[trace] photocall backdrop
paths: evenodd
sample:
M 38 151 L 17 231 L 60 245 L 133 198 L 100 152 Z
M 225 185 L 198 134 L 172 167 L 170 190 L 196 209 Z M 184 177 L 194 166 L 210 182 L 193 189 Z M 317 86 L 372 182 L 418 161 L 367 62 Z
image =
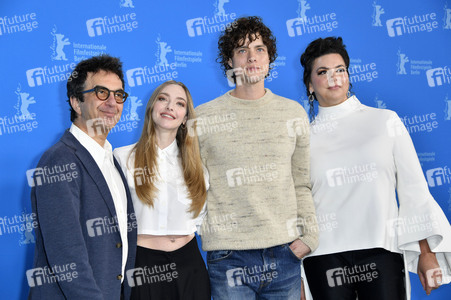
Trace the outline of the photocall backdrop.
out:
M 307 109 L 308 103 L 303 84 L 299 57 L 309 42 L 319 37 L 342 36 L 351 57 L 350 75 L 353 91 L 365 105 L 396 110 L 411 135 L 432 194 L 447 216 L 451 217 L 451 161 L 450 157 L 451 101 L 451 2 L 442 0 L 424 1 L 357 0 L 335 1 L 318 0 L 258 1 L 219 0 L 167 1 L 122 0 L 74 1 L 0 1 L 0 77 L 2 96 L 0 111 L 0 137 L 2 153 L 0 157 L 0 194 L 2 198 L 0 215 L 1 299 L 25 299 L 29 288 L 26 273 L 32 266 L 35 237 L 32 229 L 36 226 L 30 206 L 30 187 L 35 183 L 27 171 L 34 168 L 44 151 L 58 140 L 70 123 L 69 107 L 66 101 L 66 80 L 76 64 L 81 60 L 104 53 L 119 57 L 123 61 L 127 92 L 131 95 L 125 103 L 121 120 L 108 136 L 113 148 L 137 142 L 143 123 L 145 106 L 154 88 L 169 79 L 185 82 L 191 92 L 196 106 L 215 98 L 234 87 L 223 75 L 216 60 L 218 35 L 228 23 L 241 16 L 260 15 L 277 37 L 278 57 L 267 80 L 267 87 L 277 94 L 296 100 Z M 434 292 L 428 299 L 449 299 L 451 287 L 445 286 Z M 413 299 L 427 299 L 415 275 L 412 288 Z

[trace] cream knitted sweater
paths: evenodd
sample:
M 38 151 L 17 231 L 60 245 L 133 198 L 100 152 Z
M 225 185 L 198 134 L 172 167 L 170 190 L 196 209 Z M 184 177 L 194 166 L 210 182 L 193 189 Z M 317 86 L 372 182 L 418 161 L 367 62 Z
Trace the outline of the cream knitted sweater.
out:
M 207 198 L 207 214 L 201 229 L 202 243 L 204 251 L 260 249 L 288 243 L 299 238 L 314 251 L 318 243 L 316 216 L 310 188 L 309 135 L 308 118 L 303 108 L 297 102 L 275 95 L 267 88 L 265 95 L 258 100 L 243 100 L 230 95 L 230 91 L 218 98 L 196 108 L 197 116 L 195 124 L 200 143 L 202 159 L 210 174 L 210 187 Z M 190 134 L 195 132 L 192 121 L 187 126 Z

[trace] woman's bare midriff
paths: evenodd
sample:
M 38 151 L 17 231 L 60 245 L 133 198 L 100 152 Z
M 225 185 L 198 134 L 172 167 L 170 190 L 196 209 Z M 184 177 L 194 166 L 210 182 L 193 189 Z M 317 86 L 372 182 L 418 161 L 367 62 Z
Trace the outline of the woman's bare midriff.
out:
M 143 247 L 151 249 L 164 251 L 168 252 L 176 250 L 186 245 L 194 237 L 194 233 L 189 235 L 169 235 L 163 236 L 140 234 L 137 238 L 137 245 Z

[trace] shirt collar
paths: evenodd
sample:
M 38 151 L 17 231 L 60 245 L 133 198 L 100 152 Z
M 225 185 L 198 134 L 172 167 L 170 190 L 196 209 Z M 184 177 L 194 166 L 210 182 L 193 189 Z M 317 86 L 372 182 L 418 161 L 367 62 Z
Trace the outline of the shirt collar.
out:
M 99 167 L 102 167 L 105 159 L 107 159 L 114 165 L 113 155 L 112 150 L 112 145 L 106 139 L 105 142 L 104 147 L 101 146 L 93 139 L 87 134 L 79 128 L 79 127 L 72 123 L 69 131 L 73 134 L 76 139 L 82 144 L 92 156 Z
M 161 149 L 158 147 L 157 146 L 158 152 L 158 156 L 162 158 L 166 158 L 170 163 L 175 165 L 177 163 L 179 152 L 179 150 L 176 139 L 174 139 L 174 140 L 170 145 L 163 149 Z
M 353 95 L 349 98 L 343 102 L 337 105 L 328 107 L 324 107 L 318 106 L 318 114 L 315 118 L 315 122 L 325 122 L 337 119 L 355 111 L 363 109 L 363 107 L 359 100 Z

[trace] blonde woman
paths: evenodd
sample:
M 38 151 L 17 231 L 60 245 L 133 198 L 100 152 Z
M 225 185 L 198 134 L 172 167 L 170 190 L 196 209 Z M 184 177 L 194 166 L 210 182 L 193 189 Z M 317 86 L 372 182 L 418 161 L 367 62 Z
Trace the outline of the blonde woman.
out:
M 155 89 L 146 107 L 144 127 L 139 141 L 135 144 L 115 149 L 114 153 L 124 171 L 131 192 L 138 225 L 138 245 L 135 269 L 127 271 L 132 287 L 132 299 L 210 299 L 210 285 L 207 271 L 199 250 L 194 233 L 201 224 L 205 211 L 206 191 L 208 187 L 208 176 L 201 163 L 197 137 L 187 134 L 186 124 L 188 120 L 195 118 L 192 98 L 188 89 L 182 82 L 167 81 Z

